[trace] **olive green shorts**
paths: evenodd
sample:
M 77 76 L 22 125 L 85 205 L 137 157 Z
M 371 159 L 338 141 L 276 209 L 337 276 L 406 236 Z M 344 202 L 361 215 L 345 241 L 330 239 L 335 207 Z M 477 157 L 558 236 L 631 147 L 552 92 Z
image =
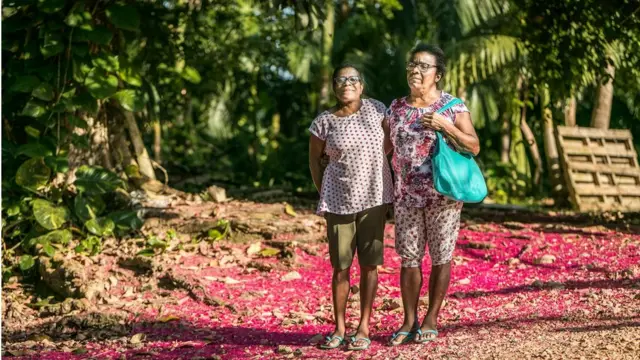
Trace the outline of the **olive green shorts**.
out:
M 327 221 L 327 233 L 329 245 L 330 260 L 333 268 L 341 270 L 347 269 L 351 266 L 355 252 L 357 251 L 360 266 L 375 266 L 383 264 L 383 251 L 384 229 L 388 204 L 384 204 L 353 214 L 344 215 L 331 213 L 325 213 L 325 217 Z

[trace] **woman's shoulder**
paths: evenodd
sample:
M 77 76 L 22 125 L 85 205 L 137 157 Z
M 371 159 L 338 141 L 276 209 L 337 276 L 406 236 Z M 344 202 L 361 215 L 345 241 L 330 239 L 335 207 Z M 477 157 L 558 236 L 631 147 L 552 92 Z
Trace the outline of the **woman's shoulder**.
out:
M 381 101 L 371 98 L 367 98 L 362 100 L 364 104 L 371 108 L 377 113 L 384 114 L 386 111 L 387 107 Z

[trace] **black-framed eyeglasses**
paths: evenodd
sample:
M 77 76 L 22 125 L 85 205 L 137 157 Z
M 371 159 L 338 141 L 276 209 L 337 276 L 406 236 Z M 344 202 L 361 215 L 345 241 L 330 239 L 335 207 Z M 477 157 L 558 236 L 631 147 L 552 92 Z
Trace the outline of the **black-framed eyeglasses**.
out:
M 427 64 L 429 63 L 417 62 L 408 62 L 406 66 L 406 70 L 410 71 L 417 67 L 420 72 L 426 72 L 431 68 L 437 68 L 437 65 Z
M 338 84 L 339 85 L 343 85 L 346 83 L 352 85 L 354 85 L 360 82 L 361 80 L 359 76 L 351 76 L 347 77 L 345 76 L 341 76 L 343 77 L 338 77 L 334 78 L 334 83 Z

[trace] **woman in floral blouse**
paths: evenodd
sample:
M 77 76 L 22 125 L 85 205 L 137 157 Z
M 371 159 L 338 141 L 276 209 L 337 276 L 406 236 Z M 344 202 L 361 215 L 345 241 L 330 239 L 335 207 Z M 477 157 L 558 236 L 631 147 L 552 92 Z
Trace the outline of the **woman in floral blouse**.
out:
M 410 60 L 405 69 L 410 92 L 409 96 L 394 100 L 387 112 L 383 125 L 388 136 L 386 141 L 392 143 L 394 150 L 392 164 L 395 175 L 394 195 L 396 250 L 402 260 L 400 284 L 404 310 L 404 321 L 400 329 L 393 334 L 389 345 L 397 345 L 412 340 L 421 343 L 435 339 L 437 335 L 437 317 L 450 281 L 450 263 L 458 235 L 462 203 L 447 198 L 435 191 L 431 169 L 432 156 L 436 140 L 435 131 L 441 131 L 449 144 L 459 151 L 477 155 L 479 151 L 479 140 L 474 129 L 467 107 L 463 104 L 456 105 L 438 115 L 436 111 L 450 101 L 453 96 L 437 88 L 445 73 L 445 59 L 443 51 L 435 46 L 420 44 L 411 51 Z M 429 303 L 426 315 L 420 325 L 417 318 L 419 297 L 423 282 L 422 263 L 427 243 L 431 262 L 431 269 L 428 288 Z

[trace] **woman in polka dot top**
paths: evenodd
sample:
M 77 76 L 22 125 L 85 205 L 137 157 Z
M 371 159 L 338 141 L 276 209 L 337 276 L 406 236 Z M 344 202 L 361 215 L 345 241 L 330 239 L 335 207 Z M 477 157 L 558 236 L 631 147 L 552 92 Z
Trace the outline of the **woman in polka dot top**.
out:
M 311 133 L 309 152 L 310 169 L 314 183 L 320 194 L 317 212 L 326 217 L 330 259 L 333 269 L 332 285 L 333 303 L 336 326 L 334 332 L 328 336 L 321 348 L 334 349 L 345 343 L 345 314 L 350 285 L 350 267 L 356 250 L 360 267 L 361 316 L 359 326 L 355 335 L 350 338 L 348 348 L 352 350 L 363 350 L 369 348 L 369 320 L 377 287 L 377 266 L 383 264 L 383 248 L 384 226 L 388 204 L 393 202 L 393 190 L 390 169 L 386 156 L 382 123 L 386 109 L 381 102 L 371 99 L 362 99 L 364 85 L 361 73 L 352 65 L 344 65 L 335 69 L 333 75 L 333 89 L 338 104 L 317 116 L 309 129 Z M 322 165 L 323 153 L 329 157 L 329 164 L 324 171 Z

